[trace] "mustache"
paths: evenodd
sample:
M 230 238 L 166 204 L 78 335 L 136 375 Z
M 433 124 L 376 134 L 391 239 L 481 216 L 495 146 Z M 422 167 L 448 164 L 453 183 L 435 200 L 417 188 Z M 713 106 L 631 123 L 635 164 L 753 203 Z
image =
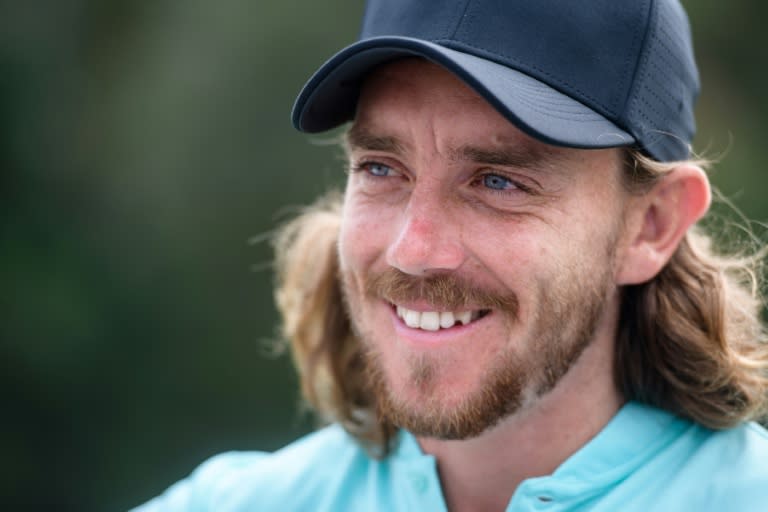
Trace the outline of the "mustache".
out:
M 371 297 L 382 298 L 392 303 L 425 301 L 441 311 L 452 311 L 472 309 L 492 309 L 501 310 L 516 315 L 518 307 L 518 299 L 514 293 L 503 294 L 483 288 L 456 275 L 446 273 L 419 277 L 407 274 L 395 268 L 390 268 L 382 272 L 369 275 L 365 285 L 365 293 Z

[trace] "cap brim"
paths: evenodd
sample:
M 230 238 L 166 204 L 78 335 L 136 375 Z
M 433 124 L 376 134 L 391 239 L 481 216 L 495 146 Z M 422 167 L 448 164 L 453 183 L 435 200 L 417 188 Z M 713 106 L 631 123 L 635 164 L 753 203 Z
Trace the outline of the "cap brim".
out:
M 315 133 L 333 128 L 353 119 L 361 85 L 368 72 L 378 65 L 403 57 L 416 56 L 435 62 L 453 73 L 484 98 L 497 110 L 519 128 L 533 137 L 550 144 L 578 148 L 603 148 L 632 145 L 635 141 L 634 137 L 592 109 L 549 86 L 521 72 L 482 58 L 422 40 L 403 37 L 378 37 L 358 42 L 337 53 L 314 74 L 301 91 L 294 105 L 292 119 L 294 126 L 300 131 Z

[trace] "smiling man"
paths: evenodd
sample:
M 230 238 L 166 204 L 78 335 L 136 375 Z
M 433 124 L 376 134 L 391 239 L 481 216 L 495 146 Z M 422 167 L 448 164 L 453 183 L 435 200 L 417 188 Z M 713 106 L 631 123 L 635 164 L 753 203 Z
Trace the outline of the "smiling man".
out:
M 750 511 L 768 507 L 768 434 L 755 421 L 767 413 L 768 347 L 759 312 L 764 303 L 749 284 L 760 259 L 714 255 L 709 238 L 694 227 L 711 202 L 708 178 L 690 152 L 698 81 L 686 16 L 677 0 L 535 1 L 451 1 L 370 0 L 360 40 L 331 58 L 310 80 L 295 103 L 293 120 L 298 129 L 317 133 L 351 121 L 345 137 L 349 173 L 344 197 L 327 196 L 280 230 L 277 240 L 278 299 L 285 337 L 297 362 L 304 397 L 330 425 L 275 453 L 231 453 L 216 457 L 140 510 L 453 511 Z
M 588 151 L 548 146 L 522 133 L 472 90 L 443 68 L 419 59 L 406 59 L 382 66 L 370 75 L 360 94 L 358 114 L 348 136 L 351 173 L 341 218 L 338 255 L 351 323 L 368 353 L 366 357 L 384 415 L 398 426 L 429 439 L 465 439 L 479 435 L 521 409 L 530 408 L 564 376 L 584 379 L 584 386 L 563 386 L 580 394 L 608 409 L 606 420 L 617 411 L 620 399 L 612 384 L 612 346 L 618 316 L 618 280 L 628 280 L 618 267 L 620 258 L 630 258 L 626 241 L 620 240 L 632 197 L 621 188 L 621 153 L 614 149 Z M 685 177 L 698 194 L 691 215 L 698 215 L 707 204 L 707 188 L 699 172 L 688 169 Z M 630 222 L 634 232 L 641 228 L 636 217 Z M 571 396 L 567 403 L 583 411 Z

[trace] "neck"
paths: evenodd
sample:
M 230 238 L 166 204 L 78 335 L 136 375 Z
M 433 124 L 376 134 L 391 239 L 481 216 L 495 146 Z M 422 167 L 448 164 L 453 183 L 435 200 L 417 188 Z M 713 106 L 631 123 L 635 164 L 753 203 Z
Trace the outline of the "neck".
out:
M 624 401 L 613 380 L 613 336 L 604 336 L 595 340 L 584 352 L 578 361 L 552 391 L 541 397 L 531 406 L 506 419 L 500 424 L 473 439 L 458 441 L 448 441 L 429 438 L 417 439 L 423 451 L 436 457 L 446 503 L 452 512 L 505 510 L 516 488 L 524 479 L 551 474 L 561 464 L 600 432 L 620 408 Z

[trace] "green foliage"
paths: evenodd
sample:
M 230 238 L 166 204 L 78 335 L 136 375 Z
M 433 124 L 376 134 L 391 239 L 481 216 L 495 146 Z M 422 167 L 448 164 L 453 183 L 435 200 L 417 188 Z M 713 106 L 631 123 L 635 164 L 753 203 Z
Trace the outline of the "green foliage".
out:
M 122 510 L 154 495 L 212 453 L 232 449 L 274 449 L 309 428 L 298 412 L 295 381 L 288 359 L 265 357 L 264 345 L 275 334 L 268 247 L 247 241 L 270 230 L 287 206 L 303 204 L 343 178 L 336 152 L 292 131 L 288 110 L 300 86 L 321 61 L 355 38 L 363 2 L 350 0 L 265 2 L 182 0 L 38 0 L 4 5 L 0 19 L 0 275 L 3 320 L 0 324 L 3 405 L 0 450 L 5 454 L 0 489 L 4 504 L 15 510 Z M 762 197 L 768 158 L 763 138 L 768 111 L 761 64 L 768 61 L 760 24 L 767 7 L 759 2 L 689 1 L 704 84 L 699 110 L 698 148 L 712 155 L 726 154 L 714 175 L 715 182 L 750 218 L 768 219 L 768 205 Z

